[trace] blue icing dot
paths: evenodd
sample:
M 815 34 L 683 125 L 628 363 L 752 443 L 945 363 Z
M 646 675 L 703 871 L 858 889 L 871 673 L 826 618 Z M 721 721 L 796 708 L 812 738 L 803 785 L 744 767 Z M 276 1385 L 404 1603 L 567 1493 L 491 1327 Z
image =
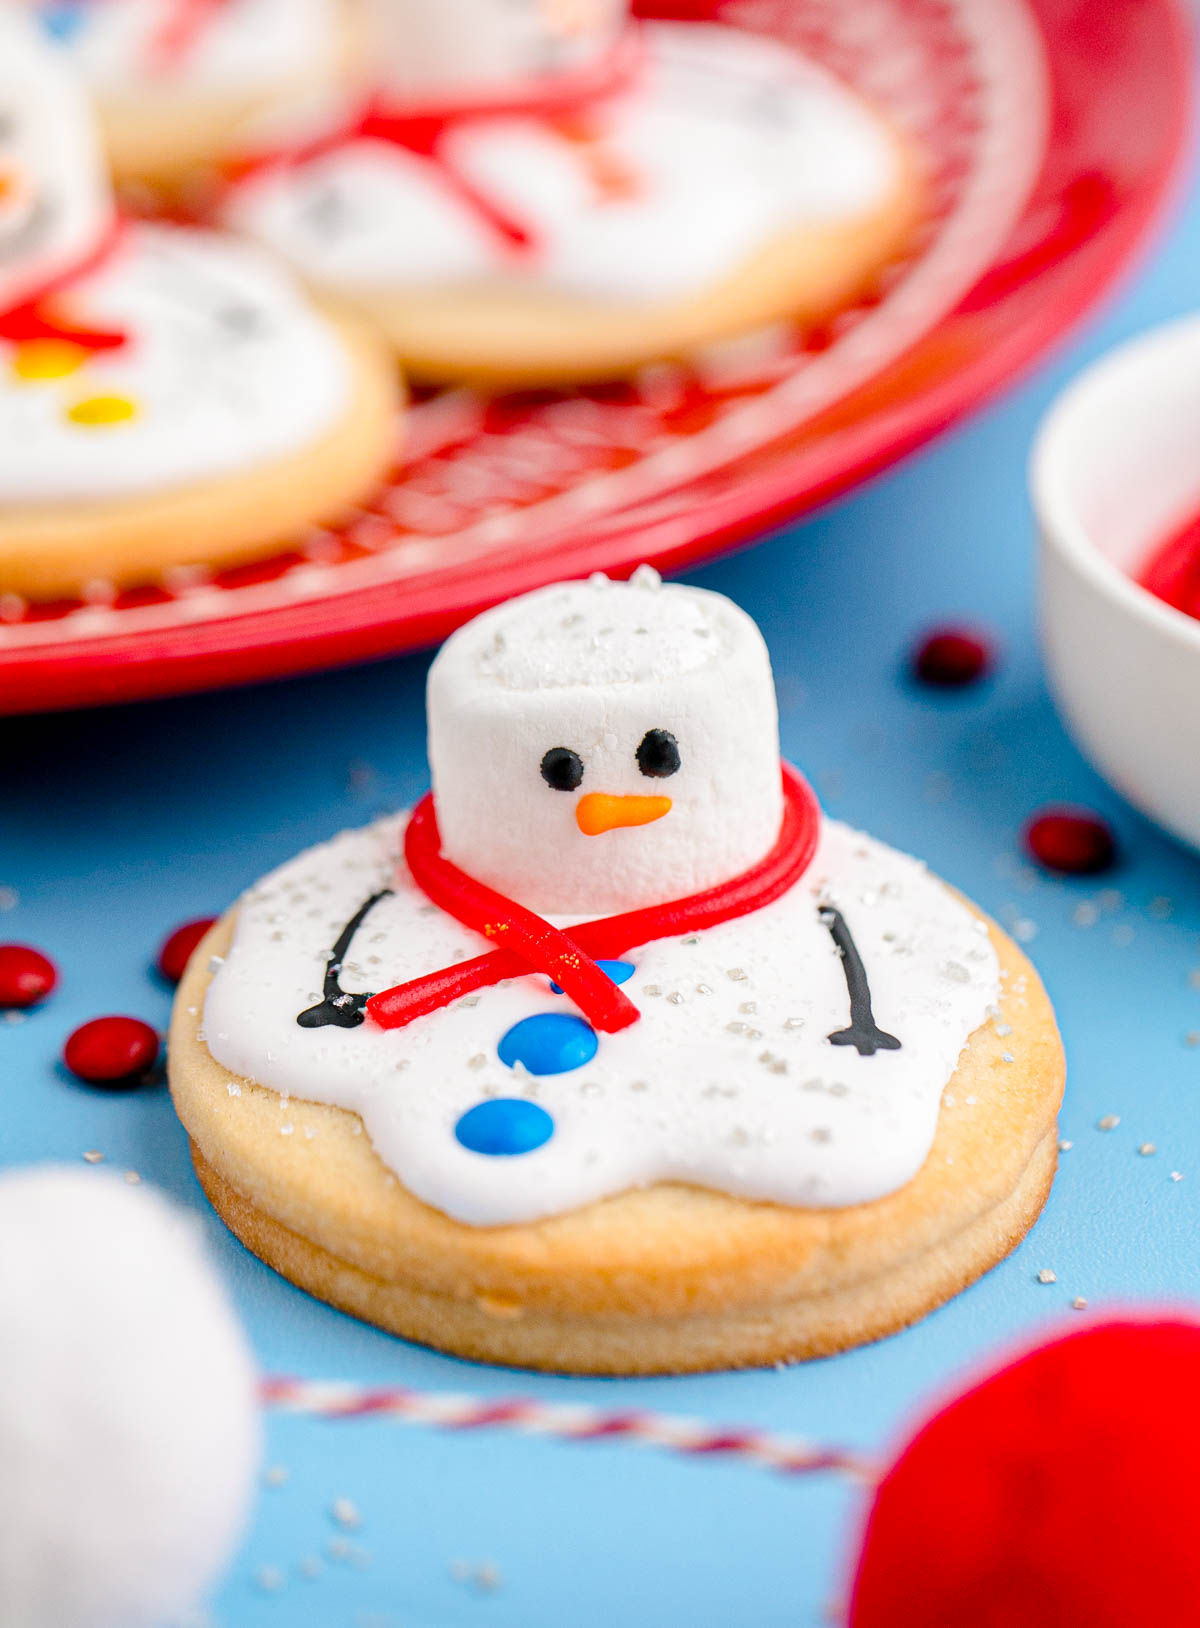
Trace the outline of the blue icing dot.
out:
M 522 1020 L 508 1030 L 499 1042 L 498 1053 L 501 1061 L 511 1068 L 520 1062 L 531 1075 L 547 1075 L 570 1071 L 588 1063 L 596 1054 L 598 1042 L 595 1032 L 582 1018 L 570 1014 L 541 1013 Z
M 533 1151 L 547 1142 L 554 1133 L 554 1122 L 549 1113 L 537 1104 L 527 1100 L 498 1098 L 482 1101 L 461 1116 L 455 1128 L 456 1139 L 469 1151 L 490 1156 L 515 1156 Z
M 621 960 L 599 960 L 594 964 L 607 975 L 614 984 L 619 985 L 624 984 L 633 974 L 636 969 L 634 964 Z M 551 991 L 556 994 L 563 994 L 561 986 L 551 982 Z

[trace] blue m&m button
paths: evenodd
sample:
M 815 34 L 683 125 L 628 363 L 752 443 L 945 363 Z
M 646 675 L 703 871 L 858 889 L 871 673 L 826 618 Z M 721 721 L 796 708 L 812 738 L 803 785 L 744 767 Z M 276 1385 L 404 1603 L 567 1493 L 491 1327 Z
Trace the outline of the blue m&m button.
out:
M 634 964 L 621 960 L 600 959 L 595 963 L 598 968 L 607 975 L 614 984 L 622 985 L 632 976 L 636 969 Z M 561 986 L 551 982 L 551 991 L 555 994 L 563 994 Z
M 575 1015 L 559 1013 L 541 1013 L 522 1020 L 510 1028 L 501 1039 L 498 1049 L 500 1060 L 510 1068 L 520 1064 L 532 1075 L 548 1075 L 570 1071 L 586 1064 L 595 1056 L 598 1046 L 597 1034 L 586 1021 Z
M 541 1106 L 528 1100 L 499 1098 L 482 1101 L 461 1116 L 455 1128 L 456 1139 L 469 1151 L 490 1156 L 513 1156 L 532 1152 L 550 1140 L 554 1131 L 554 1120 Z

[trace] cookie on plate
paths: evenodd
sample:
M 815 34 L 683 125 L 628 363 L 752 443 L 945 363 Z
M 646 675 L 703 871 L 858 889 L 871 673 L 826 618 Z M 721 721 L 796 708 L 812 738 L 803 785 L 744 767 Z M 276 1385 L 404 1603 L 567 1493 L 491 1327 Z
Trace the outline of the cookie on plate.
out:
M 661 583 L 645 569 L 628 586 L 599 579 L 541 590 L 488 612 L 450 638 L 429 675 L 431 794 L 413 811 L 343 835 L 288 862 L 245 894 L 196 953 L 179 991 L 170 1040 L 170 1085 L 207 1195 L 242 1241 L 296 1284 L 389 1330 L 472 1358 L 576 1372 L 653 1373 L 785 1361 L 834 1351 L 900 1329 L 963 1288 L 1011 1250 L 1041 1211 L 1054 1173 L 1064 1063 L 1051 1007 L 1031 965 L 1005 934 L 915 861 L 823 815 L 808 784 L 781 760 L 767 651 L 753 622 L 720 595 Z
M 379 92 L 355 119 L 299 152 L 265 156 L 228 198 L 226 219 L 275 250 L 315 288 L 374 320 L 411 371 L 430 379 L 542 385 L 616 376 L 782 320 L 822 320 L 867 292 L 910 243 L 924 204 L 919 165 L 895 131 L 849 87 L 778 41 L 714 23 L 630 24 L 621 0 L 555 8 L 508 0 L 440 0 L 435 23 L 411 0 L 366 0 Z
M 354 33 L 346 0 L 77 0 L 34 0 L 35 13 L 71 56 L 98 108 L 108 159 L 119 182 L 144 182 L 169 194 L 195 175 L 222 163 L 297 106 L 338 86 L 355 66 Z
M 0 592 L 44 599 L 159 579 L 173 567 L 230 564 L 274 551 L 316 523 L 334 520 L 369 492 L 396 456 L 399 391 L 391 358 L 377 341 L 349 321 L 324 315 L 278 266 L 248 245 L 206 233 L 120 221 L 114 210 L 91 116 L 78 80 L 59 52 L 19 9 L 0 8 L 0 447 Z

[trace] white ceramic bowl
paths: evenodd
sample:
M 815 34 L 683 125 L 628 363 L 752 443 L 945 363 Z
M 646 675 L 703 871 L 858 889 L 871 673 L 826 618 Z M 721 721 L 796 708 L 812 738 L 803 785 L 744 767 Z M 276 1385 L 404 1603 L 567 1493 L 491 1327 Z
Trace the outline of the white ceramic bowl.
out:
M 1045 653 L 1052 690 L 1078 743 L 1097 768 L 1138 808 L 1187 841 L 1200 847 L 1200 623 L 1156 598 L 1132 580 L 1155 547 L 1200 510 L 1200 318 L 1192 317 L 1149 332 L 1111 353 L 1073 382 L 1045 418 L 1034 449 L 1030 479 L 1041 532 L 1041 617 Z

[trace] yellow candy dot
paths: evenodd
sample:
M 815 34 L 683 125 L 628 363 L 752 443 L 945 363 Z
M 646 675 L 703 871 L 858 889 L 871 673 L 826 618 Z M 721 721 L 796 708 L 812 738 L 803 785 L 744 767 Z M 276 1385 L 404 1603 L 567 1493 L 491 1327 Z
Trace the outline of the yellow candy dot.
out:
M 12 373 L 19 379 L 32 382 L 59 379 L 74 373 L 87 361 L 89 353 L 84 347 L 69 340 L 50 338 L 25 341 L 17 347 L 11 362 Z
M 67 415 L 72 422 L 87 427 L 104 426 L 125 422 L 135 417 L 137 413 L 136 405 L 128 399 L 117 396 L 96 396 L 79 401 L 69 408 Z

